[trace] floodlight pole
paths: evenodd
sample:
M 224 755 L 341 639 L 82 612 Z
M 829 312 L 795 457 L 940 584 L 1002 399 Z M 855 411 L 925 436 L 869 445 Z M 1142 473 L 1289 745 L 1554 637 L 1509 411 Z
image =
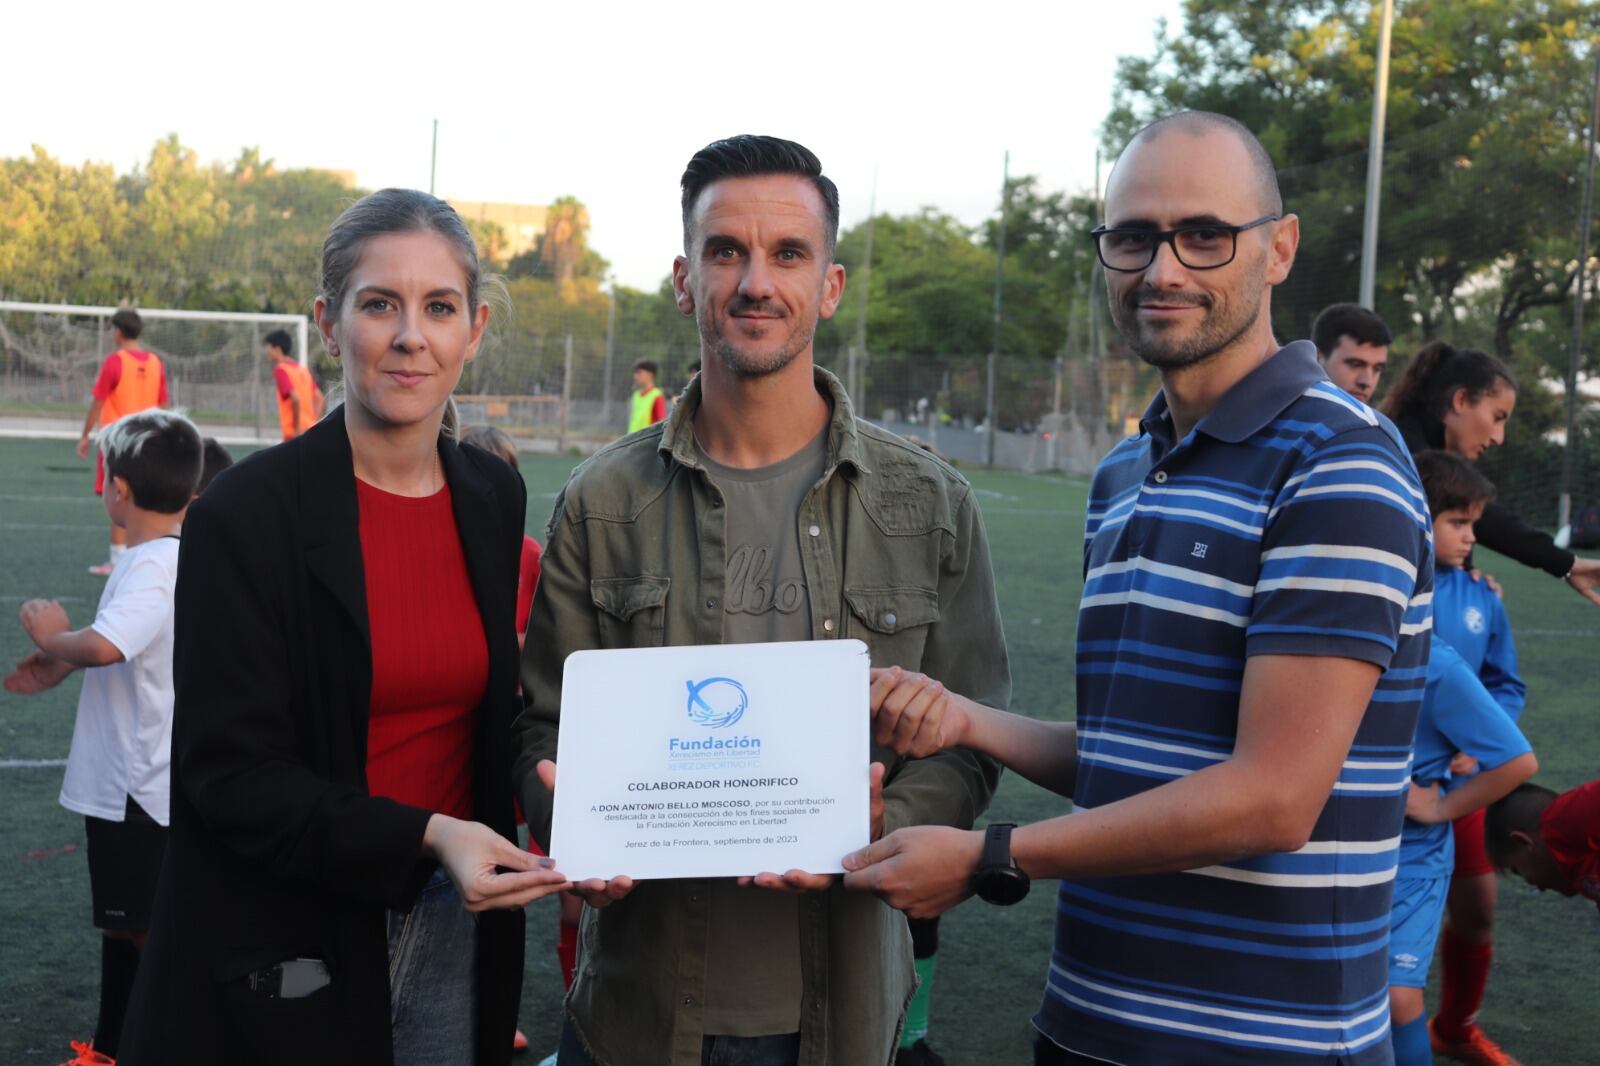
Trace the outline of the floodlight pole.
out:
M 1586 140 L 1586 172 L 1580 213 L 1579 246 L 1570 355 L 1566 378 L 1565 416 L 1566 438 L 1563 456 L 1557 529 L 1569 526 L 1571 513 L 1571 489 L 1575 452 L 1578 446 L 1576 426 L 1577 381 L 1583 346 L 1583 324 L 1585 304 L 1586 273 L 1592 217 L 1597 129 L 1600 125 L 1600 48 L 1596 48 L 1590 119 Z
M 1001 341 L 1002 305 L 1006 228 L 1009 200 L 1009 150 L 1004 154 L 1001 211 L 997 251 L 997 264 L 994 299 L 994 319 L 993 342 L 989 356 L 987 369 L 985 422 L 986 428 L 986 465 L 992 469 L 995 464 L 997 425 L 996 375 L 998 353 Z
M 1375 307 L 1375 281 L 1383 150 L 1393 11 L 1393 0 L 1384 0 L 1381 19 L 1371 126 L 1364 220 L 1359 304 L 1370 310 Z
M 429 194 L 434 196 L 435 192 L 436 166 L 437 160 L 438 121 L 436 117 L 432 122 L 432 146 L 430 156 L 430 171 Z

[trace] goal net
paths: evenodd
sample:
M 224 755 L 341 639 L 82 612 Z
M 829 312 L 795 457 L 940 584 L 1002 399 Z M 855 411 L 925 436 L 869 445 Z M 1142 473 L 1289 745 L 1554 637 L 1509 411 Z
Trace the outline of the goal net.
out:
M 307 315 L 296 315 L 137 308 L 144 326 L 136 345 L 160 356 L 166 369 L 172 406 L 184 408 L 197 422 L 235 427 L 239 432 L 273 440 L 277 434 L 276 398 L 270 367 L 263 353 L 263 338 L 273 330 L 284 329 L 294 338 L 295 357 L 305 364 L 310 333 Z M 103 358 L 115 348 L 110 321 L 117 308 L 0 301 L 0 415 L 81 419 Z

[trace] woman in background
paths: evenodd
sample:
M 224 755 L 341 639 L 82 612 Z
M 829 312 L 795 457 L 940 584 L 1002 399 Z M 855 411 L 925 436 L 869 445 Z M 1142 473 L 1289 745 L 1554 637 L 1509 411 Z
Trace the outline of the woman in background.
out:
M 1504 443 L 1505 427 L 1515 407 L 1519 386 L 1502 362 L 1479 350 L 1453 347 L 1439 340 L 1420 348 L 1385 398 L 1381 409 L 1397 424 L 1411 453 L 1431 449 L 1448 451 L 1475 462 L 1488 448 Z M 1480 545 L 1564 580 L 1578 593 L 1600 606 L 1600 560 L 1580 558 L 1556 545 L 1550 535 L 1532 527 L 1500 503 L 1491 501 L 1473 529 Z

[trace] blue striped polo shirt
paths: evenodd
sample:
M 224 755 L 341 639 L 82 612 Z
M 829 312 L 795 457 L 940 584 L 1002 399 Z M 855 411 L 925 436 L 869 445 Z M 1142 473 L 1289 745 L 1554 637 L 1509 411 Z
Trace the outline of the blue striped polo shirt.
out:
M 1386 946 L 1412 745 L 1424 683 L 1431 625 L 1432 546 L 1427 504 L 1407 451 L 1391 423 L 1326 380 L 1309 341 L 1284 347 L 1230 390 L 1190 433 L 1175 444 L 1164 396 L 1158 393 L 1141 422 L 1142 433 L 1119 444 L 1100 465 L 1093 480 L 1086 527 L 1085 576 L 1077 639 L 1078 810 L 1100 807 L 1225 760 L 1234 750 L 1244 663 L 1251 654 L 1331 655 L 1373 662 L 1384 670 L 1330 798 L 1304 848 L 1179 873 L 1062 882 L 1054 950 L 1036 1026 L 1057 1045 L 1114 1063 L 1390 1062 Z

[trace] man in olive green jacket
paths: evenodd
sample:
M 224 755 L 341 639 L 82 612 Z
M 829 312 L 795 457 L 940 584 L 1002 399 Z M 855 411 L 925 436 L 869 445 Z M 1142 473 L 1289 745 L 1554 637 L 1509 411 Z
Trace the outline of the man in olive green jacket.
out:
M 867 642 L 874 666 L 898 665 L 939 677 L 953 689 L 1002 707 L 1009 698 L 1009 670 L 984 530 L 971 487 L 952 468 L 904 440 L 856 419 L 839 381 L 813 365 L 812 338 L 818 319 L 833 315 L 844 289 L 844 269 L 832 261 L 838 222 L 837 192 L 812 153 L 791 141 L 749 136 L 713 143 L 694 157 L 684 177 L 685 254 L 674 263 L 674 286 L 680 308 L 698 320 L 704 367 L 669 419 L 608 446 L 574 472 L 552 516 L 522 667 L 527 708 L 514 727 L 519 794 L 536 838 L 548 844 L 563 665 L 574 650 L 855 637 Z M 588 901 L 561 1052 L 563 1066 L 701 1066 L 737 1054 L 741 1062 L 803 1066 L 881 1066 L 890 1062 L 915 978 L 905 918 L 870 895 L 845 892 L 833 877 L 794 870 L 739 879 L 585 882 L 578 887 Z M 910 761 L 875 743 L 872 757 L 885 765 L 873 836 L 917 823 L 969 827 L 989 802 L 999 774 L 995 762 L 963 750 Z

